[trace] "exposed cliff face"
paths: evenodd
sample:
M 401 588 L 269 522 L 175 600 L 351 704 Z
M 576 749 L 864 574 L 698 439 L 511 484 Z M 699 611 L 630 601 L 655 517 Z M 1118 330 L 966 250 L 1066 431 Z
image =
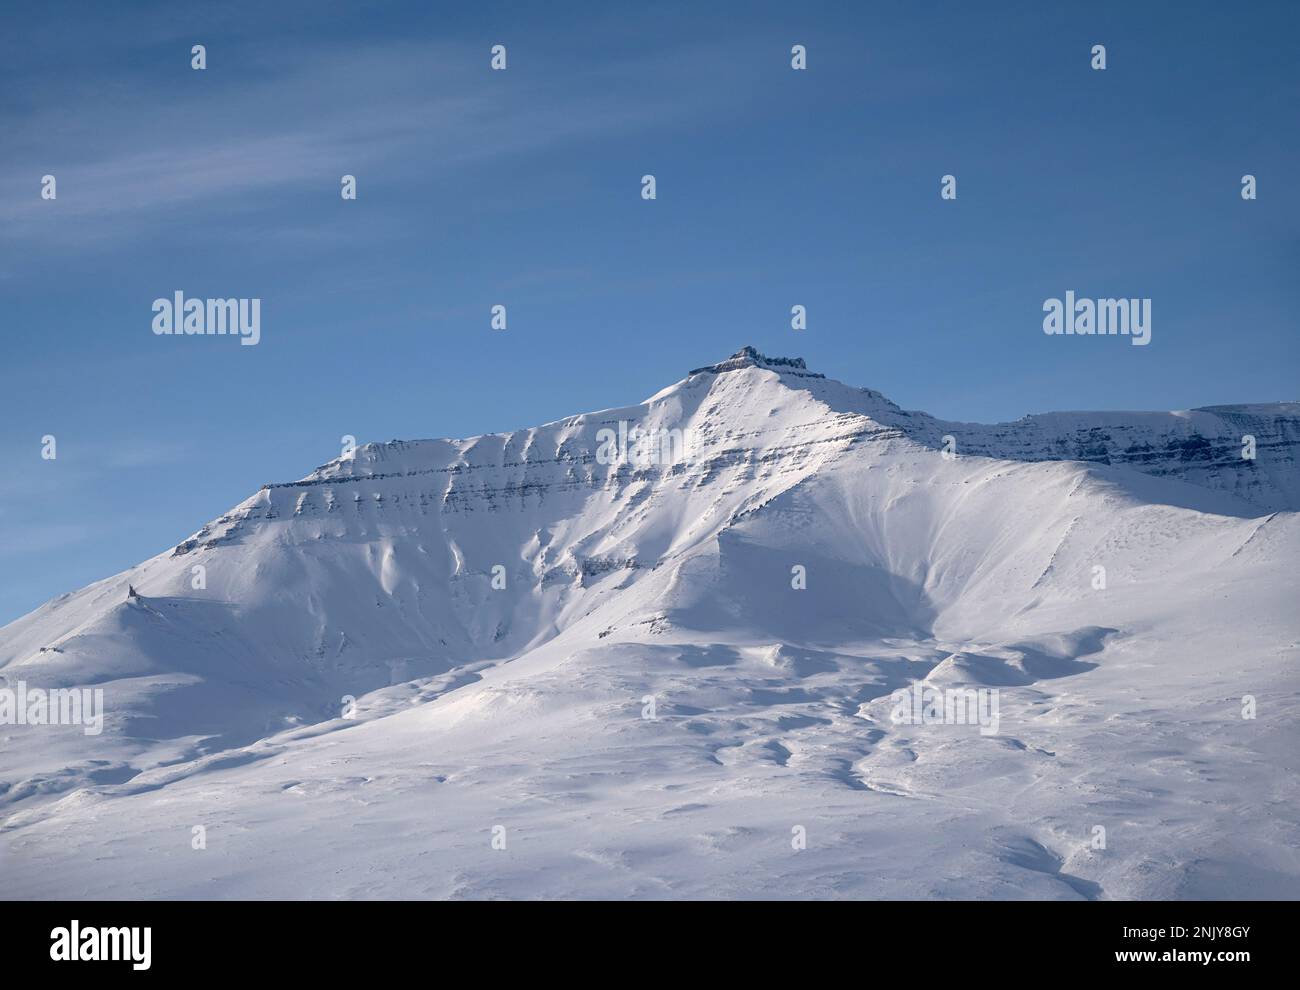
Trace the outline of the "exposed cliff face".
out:
M 975 424 L 939 424 L 957 439 L 960 452 L 1020 461 L 1073 460 L 1115 465 L 1231 494 L 1266 511 L 1300 509 L 1300 468 L 1295 460 L 1300 446 L 1300 403 L 1288 403 L 1210 407 L 1182 412 L 1158 413 L 1054 413 L 1027 417 L 1014 423 L 986 426 Z
M 113 781 L 123 796 L 150 793 L 233 748 L 291 753 L 336 719 L 343 695 L 364 699 L 367 720 L 435 726 L 449 753 L 479 764 L 502 759 L 498 705 L 518 724 L 517 748 L 553 731 L 551 759 L 563 763 L 575 738 L 594 752 L 625 744 L 605 714 L 651 691 L 673 698 L 698 728 L 664 741 L 674 766 L 723 766 L 709 739 L 738 735 L 732 746 L 763 764 L 804 766 L 815 780 L 801 800 L 821 801 L 819 788 L 927 790 L 922 767 L 967 765 L 957 752 L 889 731 L 881 698 L 919 678 L 1025 686 L 1029 714 L 1051 697 L 1049 681 L 1087 674 L 1115 654 L 1140 671 L 1177 661 L 1181 687 L 1166 667 L 1150 682 L 1126 682 L 1096 704 L 1109 713 L 1121 692 L 1193 691 L 1216 671 L 1227 643 L 1187 656 L 1189 616 L 1205 641 L 1247 616 L 1250 628 L 1232 634 L 1233 663 L 1268 676 L 1277 645 L 1295 641 L 1284 588 L 1300 539 L 1296 404 L 1220 407 L 1181 413 L 1057 413 L 992 426 L 945 422 L 808 371 L 801 359 L 769 358 L 747 348 L 633 406 L 580 415 L 536 428 L 467 439 L 370 443 L 296 481 L 267 486 L 166 553 L 39 609 L 0 630 L 0 677 L 47 685 L 102 683 L 112 692 L 106 727 L 91 756 L 75 734 L 12 739 L 0 784 L 0 805 L 40 818 L 51 799 Z M 370 735 L 385 760 L 400 762 L 412 739 Z M 1128 745 L 1095 726 L 1077 747 Z M 1255 436 L 1256 460 L 1240 458 L 1244 434 Z M 1107 571 L 1110 593 L 1095 589 L 1096 567 Z M 806 590 L 791 585 L 794 566 L 806 574 Z

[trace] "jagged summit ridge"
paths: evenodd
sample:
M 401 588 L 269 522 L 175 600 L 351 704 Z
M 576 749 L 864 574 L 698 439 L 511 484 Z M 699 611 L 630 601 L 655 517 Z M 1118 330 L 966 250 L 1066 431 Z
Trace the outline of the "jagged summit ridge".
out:
M 742 369 L 748 367 L 757 367 L 815 378 L 825 378 L 822 374 L 809 372 L 803 358 L 768 357 L 752 346 L 746 345 L 726 360 L 709 366 L 693 369 L 689 375 L 708 373 L 718 374 Z

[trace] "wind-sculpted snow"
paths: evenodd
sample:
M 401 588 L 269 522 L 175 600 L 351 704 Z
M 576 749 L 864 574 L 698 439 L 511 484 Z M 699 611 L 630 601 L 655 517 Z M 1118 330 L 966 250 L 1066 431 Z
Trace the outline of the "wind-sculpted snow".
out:
M 1296 752 L 1297 404 L 1219 407 L 1183 413 L 1059 413 L 993 426 L 944 422 L 808 371 L 803 362 L 744 350 L 636 404 L 503 435 L 363 445 L 295 482 L 268 485 L 164 554 L 44 606 L 0 631 L 0 685 L 103 687 L 105 730 L 93 738 L 70 726 L 0 726 L 0 869 L 13 896 L 815 896 L 1180 897 L 1300 894 L 1294 776 L 1277 772 Z M 998 690 L 999 726 L 898 724 L 895 691 Z M 610 455 L 610 437 L 654 437 L 649 457 Z M 207 849 L 190 849 L 193 827 L 205 826 Z M 107 834 L 116 854 L 96 855 Z

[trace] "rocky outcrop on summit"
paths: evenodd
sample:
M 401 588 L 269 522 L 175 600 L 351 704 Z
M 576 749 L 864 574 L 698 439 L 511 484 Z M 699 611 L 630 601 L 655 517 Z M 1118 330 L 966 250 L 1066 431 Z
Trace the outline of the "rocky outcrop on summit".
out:
M 695 369 L 690 372 L 691 376 L 707 373 L 719 374 L 751 367 L 756 367 L 785 372 L 812 378 L 824 378 L 824 375 L 807 371 L 805 361 L 801 358 L 769 357 L 759 352 L 753 347 L 747 345 L 726 360 L 715 364 Z

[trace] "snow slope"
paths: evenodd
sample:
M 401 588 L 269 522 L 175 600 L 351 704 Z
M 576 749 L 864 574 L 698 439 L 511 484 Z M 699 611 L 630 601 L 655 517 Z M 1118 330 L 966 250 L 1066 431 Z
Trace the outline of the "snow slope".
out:
M 995 426 L 943 422 L 810 372 L 799 359 L 771 359 L 746 348 L 637 404 L 489 437 L 365 445 L 294 483 L 269 485 L 165 554 L 46 605 L 0 630 L 0 685 L 103 687 L 108 711 L 102 736 L 71 726 L 0 726 L 0 883 L 9 897 L 1169 897 L 1300 896 L 1295 589 L 1298 403 L 1158 413 L 1055 413 Z M 896 724 L 890 692 L 915 685 L 998 690 L 1000 727 Z M 655 456 L 605 457 L 620 427 L 655 439 Z M 1242 459 L 1243 435 L 1255 436 L 1257 458 Z

